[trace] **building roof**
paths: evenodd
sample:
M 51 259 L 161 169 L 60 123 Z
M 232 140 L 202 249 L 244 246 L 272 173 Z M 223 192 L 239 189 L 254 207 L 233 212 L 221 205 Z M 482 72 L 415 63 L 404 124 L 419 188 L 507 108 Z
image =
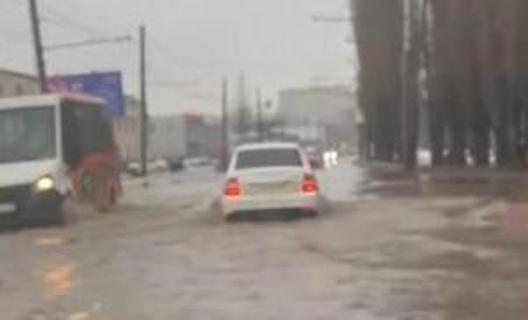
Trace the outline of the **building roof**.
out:
M 80 94 L 44 94 L 46 95 L 23 96 L 4 98 L 0 99 L 0 110 L 5 109 L 24 108 L 37 106 L 42 105 L 55 105 L 59 103 L 62 99 L 69 100 L 82 101 L 82 102 L 98 104 L 104 104 L 104 100 L 98 98 Z
M 22 72 L 16 71 L 0 68 L 0 75 L 3 74 L 16 77 L 23 78 L 36 81 L 38 80 L 37 77 L 31 74 L 24 73 Z

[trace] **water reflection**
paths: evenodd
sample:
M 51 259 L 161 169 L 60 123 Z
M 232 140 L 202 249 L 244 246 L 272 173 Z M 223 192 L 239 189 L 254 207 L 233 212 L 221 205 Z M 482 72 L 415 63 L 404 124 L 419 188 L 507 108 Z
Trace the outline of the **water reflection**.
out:
M 45 271 L 41 279 L 45 286 L 47 292 L 52 296 L 56 297 L 65 295 L 69 293 L 72 289 L 74 285 L 74 279 L 76 267 L 73 263 L 64 263 L 49 268 Z

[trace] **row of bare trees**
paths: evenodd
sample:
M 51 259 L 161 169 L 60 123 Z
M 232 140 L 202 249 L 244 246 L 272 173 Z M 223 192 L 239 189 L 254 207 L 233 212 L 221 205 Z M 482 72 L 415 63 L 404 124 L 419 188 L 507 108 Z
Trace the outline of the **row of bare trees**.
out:
M 428 116 L 428 138 L 434 166 L 448 165 L 461 166 L 470 165 L 489 166 L 492 162 L 501 167 L 526 167 L 528 144 L 528 89 L 528 44 L 528 0 L 350 0 L 360 64 L 360 104 L 365 114 L 364 137 L 364 154 L 371 159 L 389 161 L 402 161 L 410 167 L 416 164 L 416 149 L 424 131 L 419 130 L 419 112 L 426 112 Z

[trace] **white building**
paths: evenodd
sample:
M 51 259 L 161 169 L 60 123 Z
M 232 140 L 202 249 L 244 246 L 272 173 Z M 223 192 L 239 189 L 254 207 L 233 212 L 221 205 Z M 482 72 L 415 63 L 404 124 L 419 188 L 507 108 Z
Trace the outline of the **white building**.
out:
M 38 78 L 32 75 L 20 72 L 2 69 L 0 69 L 0 98 L 5 97 L 9 97 L 27 95 L 34 95 L 40 93 Z
M 140 159 L 141 123 L 141 115 L 140 110 L 141 106 L 140 102 L 137 98 L 130 96 L 125 96 L 125 115 L 121 118 L 114 120 L 114 128 L 116 143 L 119 149 L 122 160 L 126 162 L 139 161 Z
M 177 161 L 186 158 L 206 157 L 211 158 L 215 158 L 219 156 L 221 151 L 221 127 L 218 121 L 212 120 L 199 115 L 187 114 L 179 115 L 159 115 L 150 117 L 149 122 L 149 153 L 151 158 L 164 158 L 171 161 Z

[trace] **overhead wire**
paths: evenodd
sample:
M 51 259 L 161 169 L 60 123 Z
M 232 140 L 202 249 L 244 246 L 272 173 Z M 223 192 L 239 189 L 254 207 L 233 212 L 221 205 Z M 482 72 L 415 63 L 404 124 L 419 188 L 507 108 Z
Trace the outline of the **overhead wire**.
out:
M 3 4 L 10 4 L 14 6 L 14 7 L 23 8 L 25 7 L 25 3 L 22 3 L 22 0 L 6 0 L 8 1 L 4 1 Z
M 149 68 L 152 70 L 148 86 L 163 90 L 175 90 L 182 89 L 186 91 L 192 89 L 200 92 L 192 96 L 203 96 L 216 97 L 220 80 L 215 77 L 210 69 L 204 70 L 206 62 L 180 57 L 167 49 L 166 42 L 161 40 L 154 34 L 149 34 L 148 41 L 152 48 L 148 54 L 156 57 L 149 60 Z M 66 13 L 51 2 L 46 2 L 46 6 L 41 6 L 41 17 L 44 23 L 61 29 L 69 33 L 81 34 L 89 37 L 86 42 L 92 39 L 113 37 L 117 36 L 115 30 L 133 29 L 95 13 L 74 0 L 63 2 L 69 5 L 73 12 L 83 12 L 83 16 L 88 18 L 83 20 L 97 21 L 97 27 L 78 18 Z M 134 74 L 136 70 L 123 60 L 123 55 L 113 55 L 103 64 L 120 66 L 121 71 Z M 7 0 L 21 9 L 24 5 L 20 0 Z M 186 76 L 179 76 L 184 68 Z M 131 54 L 129 59 L 136 59 L 135 54 Z M 138 40 L 135 36 L 133 40 L 136 44 Z
M 28 44 L 27 37 L 25 37 L 29 29 L 29 16 L 26 15 L 27 11 L 26 6 L 19 0 L 0 0 L 0 8 L 5 8 L 5 10 L 0 10 L 0 27 L 10 32 L 0 33 L 0 43 L 4 49 L 8 45 L 8 50 L 16 46 L 24 46 Z M 17 22 L 22 21 L 28 25 L 25 25 Z M 5 13 L 5 17 L 1 16 Z M 25 20 L 21 19 L 28 18 Z
M 73 20 L 72 16 L 64 13 L 59 10 L 53 5 L 48 4 L 45 6 L 41 6 L 41 16 L 45 22 L 49 22 L 68 31 L 73 31 L 69 28 L 73 28 L 83 33 L 87 33 L 91 36 L 108 36 L 109 32 L 106 30 L 93 26 L 92 24 L 84 23 L 78 18 L 74 19 Z
M 97 20 L 99 25 L 105 25 L 110 28 L 106 30 L 108 32 L 110 29 L 112 33 L 118 32 L 123 33 L 127 30 L 132 29 L 132 26 L 123 23 L 116 19 L 116 16 L 112 19 L 105 17 L 100 14 L 96 14 L 91 10 L 77 1 L 75 0 L 69 0 L 64 2 L 73 9 L 70 11 L 79 12 L 83 12 L 84 15 L 89 15 L 91 20 Z

